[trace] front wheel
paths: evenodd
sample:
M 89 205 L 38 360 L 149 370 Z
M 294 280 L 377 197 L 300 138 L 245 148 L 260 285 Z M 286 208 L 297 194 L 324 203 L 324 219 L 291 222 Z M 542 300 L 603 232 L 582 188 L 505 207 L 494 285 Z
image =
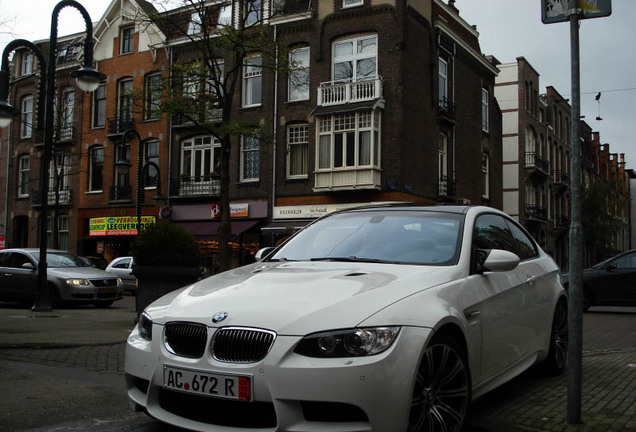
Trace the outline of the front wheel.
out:
M 431 344 L 425 351 L 416 377 L 409 416 L 408 432 L 457 432 L 461 430 L 467 418 L 471 397 L 471 388 L 470 375 L 464 351 L 454 339 L 447 337 L 440 337 Z

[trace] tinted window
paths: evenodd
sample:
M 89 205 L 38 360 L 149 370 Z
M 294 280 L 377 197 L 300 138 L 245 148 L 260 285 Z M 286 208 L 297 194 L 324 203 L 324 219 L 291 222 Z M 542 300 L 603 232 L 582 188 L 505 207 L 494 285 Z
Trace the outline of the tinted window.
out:
M 514 223 L 509 220 L 507 221 L 514 238 L 515 238 L 518 251 L 517 253 L 521 260 L 531 259 L 537 256 L 538 252 L 535 244 L 533 240 Z
M 619 258 L 615 261 L 617 268 L 621 269 L 636 268 L 636 253 L 633 253 L 626 255 Z
M 131 259 L 122 259 L 113 265 L 113 268 L 120 268 L 127 269 L 129 266 Z
M 476 247 L 480 249 L 499 249 L 517 253 L 514 240 L 511 232 L 503 217 L 492 214 L 488 214 L 479 216 L 475 224 L 474 238 L 473 242 Z

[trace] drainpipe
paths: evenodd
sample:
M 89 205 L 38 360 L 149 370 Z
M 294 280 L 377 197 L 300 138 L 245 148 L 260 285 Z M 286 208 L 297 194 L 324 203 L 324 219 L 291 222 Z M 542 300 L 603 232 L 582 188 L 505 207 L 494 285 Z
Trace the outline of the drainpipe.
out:
M 170 203 L 170 195 L 171 187 L 170 181 L 171 177 L 172 156 L 173 134 L 172 116 L 169 116 L 168 121 L 168 155 L 167 178 L 167 186 L 166 199 L 165 206 L 169 207 Z M 170 47 L 169 52 L 169 70 L 171 70 L 173 63 L 173 59 L 174 47 Z M 171 74 L 170 79 L 172 81 L 172 76 Z M 172 89 L 172 82 L 170 86 Z
M 7 131 L 7 153 L 5 185 L 5 217 L 4 226 L 5 246 L 9 243 L 7 237 L 9 217 L 10 199 L 10 185 L 11 181 L 10 177 L 11 169 L 10 171 L 11 161 L 11 143 L 12 141 L 11 136 L 12 128 L 8 126 Z
M 279 68 L 278 57 L 279 50 L 277 42 L 277 25 L 274 25 L 274 41 L 276 45 L 275 50 L 275 71 L 274 94 L 273 132 L 274 141 L 273 144 L 272 167 L 272 186 L 271 201 L 272 217 L 276 198 L 276 182 L 277 138 L 278 107 L 278 81 L 279 75 L 278 66 Z

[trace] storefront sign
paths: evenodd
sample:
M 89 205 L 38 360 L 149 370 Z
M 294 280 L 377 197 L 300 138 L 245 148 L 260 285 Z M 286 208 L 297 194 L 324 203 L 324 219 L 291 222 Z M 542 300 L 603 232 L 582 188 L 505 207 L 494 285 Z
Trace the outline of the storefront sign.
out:
M 5 249 L 5 237 L 6 236 L 2 235 L 0 237 L 0 250 Z
M 89 221 L 89 236 L 110 236 L 133 235 L 137 235 L 137 217 L 102 217 L 100 218 L 91 218 Z M 142 230 L 149 225 L 156 224 L 156 216 L 141 216 L 141 226 Z
M 230 218 L 246 217 L 250 216 L 249 215 L 249 204 L 245 203 L 240 204 L 230 204 Z M 219 203 L 211 204 L 211 217 L 215 219 L 221 217 L 221 206 Z
M 289 219 L 312 218 L 317 218 L 332 212 L 365 205 L 374 204 L 384 204 L 383 203 L 376 203 L 354 203 L 332 204 L 310 205 L 286 206 L 282 206 L 274 207 L 273 212 L 273 219 Z

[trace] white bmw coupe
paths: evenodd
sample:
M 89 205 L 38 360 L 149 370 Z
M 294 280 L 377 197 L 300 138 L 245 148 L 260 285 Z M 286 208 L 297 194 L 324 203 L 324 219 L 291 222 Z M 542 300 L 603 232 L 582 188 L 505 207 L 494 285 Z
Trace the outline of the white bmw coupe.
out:
M 507 381 L 539 362 L 552 374 L 563 371 L 567 357 L 567 298 L 555 263 L 514 219 L 499 211 L 485 207 L 443 207 L 390 206 L 353 209 L 330 214 L 307 226 L 279 247 L 262 252 L 258 262 L 211 277 L 171 293 L 150 305 L 129 337 L 126 352 L 126 379 L 130 404 L 162 422 L 197 431 L 391 432 L 460 431 L 466 422 L 471 401 Z

